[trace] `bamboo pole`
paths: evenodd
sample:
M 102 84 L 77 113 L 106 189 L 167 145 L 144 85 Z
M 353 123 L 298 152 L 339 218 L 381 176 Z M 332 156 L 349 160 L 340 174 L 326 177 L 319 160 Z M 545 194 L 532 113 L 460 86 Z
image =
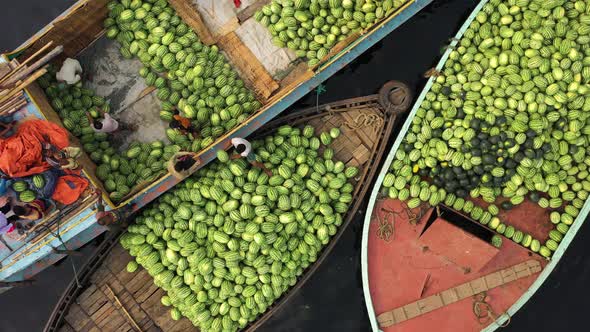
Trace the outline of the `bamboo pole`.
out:
M 110 286 L 111 285 L 105 284 L 110 293 L 121 308 L 128 319 L 132 324 L 137 331 L 139 332 L 143 332 L 141 328 L 140 327 L 127 310 L 121 302 Z
M 0 103 L 3 103 L 11 97 L 13 96 L 25 88 L 37 79 L 46 73 L 47 73 L 47 71 L 44 67 L 30 76 L 24 81 L 14 88 L 10 90 L 8 90 L 8 94 L 1 99 L 0 98 Z
M 25 61 L 20 64 L 9 73 L 1 79 L 0 80 L 0 85 L 2 85 L 6 80 L 10 78 L 20 70 L 33 59 L 40 54 L 46 50 L 52 45 L 53 45 L 53 41 L 49 41 L 49 42 L 36 52 L 25 60 Z
M 44 56 L 21 72 L 14 75 L 9 79 L 3 83 L 0 84 L 0 88 L 6 88 L 17 83 L 18 81 L 23 79 L 29 75 L 34 71 L 43 66 L 53 58 L 62 52 L 63 52 L 63 46 L 60 45 L 55 48 Z

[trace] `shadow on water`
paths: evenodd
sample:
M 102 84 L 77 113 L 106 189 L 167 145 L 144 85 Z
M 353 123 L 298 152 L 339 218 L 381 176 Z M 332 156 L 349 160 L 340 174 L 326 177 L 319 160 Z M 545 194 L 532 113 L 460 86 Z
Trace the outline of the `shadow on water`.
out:
M 326 92 L 319 97 L 320 103 L 328 102 L 375 93 L 385 81 L 394 79 L 406 82 L 418 95 L 426 81 L 422 74 L 437 63 L 443 49 L 475 6 L 477 1 L 459 0 L 436 1 L 388 36 L 326 82 Z M 370 331 L 362 291 L 360 271 L 360 243 L 365 203 L 359 213 L 323 265 L 291 301 L 266 324 L 259 330 L 276 332 L 321 331 Z M 590 224 L 586 223 L 581 230 L 559 266 L 542 289 L 504 331 L 551 331 L 560 330 L 587 331 L 585 316 L 586 300 L 590 292 L 586 282 L 590 272 L 590 265 L 586 264 L 584 253 L 588 251 Z M 35 278 L 39 281 L 35 286 L 10 291 L 0 296 L 0 332 L 35 332 L 41 330 L 59 297 L 72 278 L 71 264 L 66 261 L 44 271 Z M 39 0 L 21 0 L 0 14 L 2 21 L 7 29 L 0 40 L 2 45 L 9 49 L 17 45 L 66 8 L 72 1 L 62 1 L 57 4 Z M 292 110 L 316 104 L 316 93 L 310 93 L 291 108 Z M 94 246 L 89 246 L 81 252 L 89 256 Z M 79 266 L 85 260 L 84 256 L 74 258 Z

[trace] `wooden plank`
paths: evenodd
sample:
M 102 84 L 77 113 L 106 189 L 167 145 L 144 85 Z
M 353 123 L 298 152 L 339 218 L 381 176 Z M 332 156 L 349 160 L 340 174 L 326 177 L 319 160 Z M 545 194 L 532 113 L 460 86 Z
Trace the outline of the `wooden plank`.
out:
M 103 32 L 104 28 L 103 23 L 108 14 L 107 3 L 111 0 L 94 0 L 90 1 L 81 1 L 71 13 L 57 21 L 52 23 L 50 29 L 36 40 L 32 42 L 30 47 L 25 50 L 18 58 L 22 60 L 27 58 L 52 40 L 55 45 L 64 45 L 64 50 L 63 57 L 74 57 L 82 50 L 90 44 Z
M 105 318 L 110 317 L 114 317 L 117 313 L 116 308 L 110 301 L 106 301 L 91 317 L 92 319 L 98 327 L 102 329 L 102 325 L 103 326 L 107 323 L 109 319 L 107 319 L 105 323 Z
M 98 320 L 102 318 L 104 314 L 110 314 L 113 310 L 114 308 L 110 303 L 104 294 L 103 295 L 97 302 L 96 302 L 90 307 L 86 310 L 89 315 L 91 315 L 90 318 L 97 324 Z
M 140 289 L 147 283 L 151 283 L 152 282 L 152 278 L 147 271 L 146 271 L 142 269 L 142 270 L 136 273 L 132 280 L 127 283 L 123 283 L 125 287 L 129 292 L 133 294 L 135 293 Z
M 138 303 L 142 303 L 154 293 L 159 287 L 154 284 L 153 281 L 149 281 L 151 282 L 146 283 L 144 287 L 134 294 L 134 298 Z
M 231 32 L 219 38 L 219 44 L 226 54 L 234 69 L 236 69 L 240 76 L 244 81 L 246 85 L 252 89 L 260 101 L 264 104 L 279 87 L 279 85 L 272 77 L 252 52 L 240 39 L 235 32 Z
M 215 43 L 215 40 L 210 31 L 204 22 L 194 4 L 192 1 L 182 0 L 168 0 L 169 4 L 174 8 L 178 15 L 182 18 L 183 22 L 192 28 L 199 37 L 202 43 L 207 45 L 211 45 Z
M 313 77 L 313 71 L 310 70 L 306 62 L 301 62 L 293 67 L 289 73 L 280 81 L 281 93 L 283 90 L 287 91 L 311 77 Z
M 92 284 L 81 294 L 80 294 L 76 300 L 76 301 L 78 304 L 85 303 L 89 298 L 93 296 L 93 295 L 98 289 L 96 285 Z
M 103 306 L 108 300 L 102 291 L 98 290 L 92 293 L 89 297 L 83 300 L 78 302 L 83 310 L 89 315 L 91 316 Z
M 135 299 L 119 282 L 115 280 L 111 280 L 109 284 L 113 290 L 117 295 L 122 303 L 129 312 L 134 319 L 136 319 L 139 325 L 144 329 L 153 326 L 153 323 L 151 319 L 143 310 L 140 305 Z M 104 292 L 106 288 L 105 284 L 103 291 Z
M 60 327 L 58 331 L 61 332 L 75 332 L 75 329 L 70 325 L 66 322 Z
M 70 326 L 74 327 L 76 331 L 78 331 L 92 320 L 90 318 L 77 303 L 73 303 L 70 308 L 67 315 L 66 314 L 65 320 Z
M 259 10 L 264 6 L 269 3 L 270 3 L 270 0 L 259 0 L 237 13 L 237 16 L 239 23 L 243 23 L 251 17 Z
M 131 325 L 128 324 L 130 323 L 124 322 L 126 323 L 122 325 L 115 330 L 117 332 L 136 332 Z

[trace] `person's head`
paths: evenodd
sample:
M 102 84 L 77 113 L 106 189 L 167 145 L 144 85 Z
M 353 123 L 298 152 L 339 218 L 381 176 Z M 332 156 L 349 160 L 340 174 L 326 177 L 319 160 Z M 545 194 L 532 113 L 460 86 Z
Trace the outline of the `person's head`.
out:
M 239 154 L 243 153 L 246 149 L 246 145 L 244 144 L 238 144 L 236 147 L 236 152 L 241 153 Z
M 100 129 L 99 130 L 103 128 L 103 126 L 102 122 L 96 119 L 94 119 L 93 121 L 93 125 L 96 129 Z
M 19 216 L 23 216 L 28 215 L 29 211 L 29 209 L 25 206 L 17 205 L 13 207 L 13 211 L 15 215 Z
M 172 129 L 180 129 L 181 127 L 180 122 L 174 119 L 171 122 L 170 120 L 169 127 Z

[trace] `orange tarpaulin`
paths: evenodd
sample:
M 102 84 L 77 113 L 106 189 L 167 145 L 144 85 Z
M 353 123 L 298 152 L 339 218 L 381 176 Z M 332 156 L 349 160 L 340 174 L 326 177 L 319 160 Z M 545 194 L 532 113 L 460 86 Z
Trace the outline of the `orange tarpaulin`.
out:
M 66 130 L 56 124 L 43 120 L 28 120 L 21 124 L 14 135 L 0 141 L 0 170 L 10 177 L 23 177 L 41 173 L 51 167 L 48 163 L 44 161 L 42 154 L 42 142 L 46 142 L 50 143 L 59 149 L 63 149 L 69 145 L 68 134 Z
M 88 185 L 88 181 L 78 175 L 74 175 L 76 172 L 71 172 L 70 174 L 62 176 L 58 179 L 52 199 L 65 205 L 71 204 L 78 200 L 78 199 L 87 187 Z

